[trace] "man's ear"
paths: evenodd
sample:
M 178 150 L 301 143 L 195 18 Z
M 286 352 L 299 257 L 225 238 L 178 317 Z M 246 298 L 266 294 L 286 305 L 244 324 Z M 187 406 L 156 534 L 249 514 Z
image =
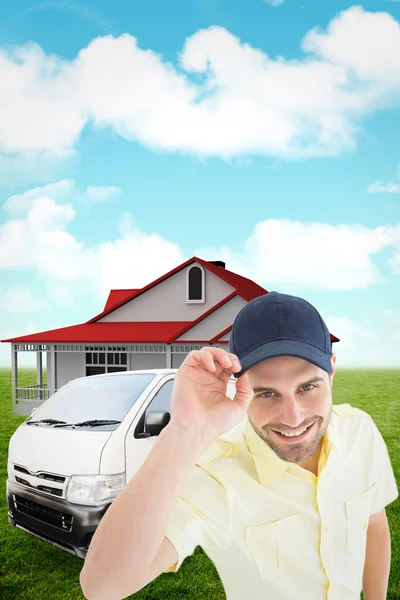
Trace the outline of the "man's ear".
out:
M 332 354 L 330 358 L 331 358 L 332 370 L 332 372 L 329 376 L 332 384 L 332 382 L 335 374 L 336 364 L 336 354 Z

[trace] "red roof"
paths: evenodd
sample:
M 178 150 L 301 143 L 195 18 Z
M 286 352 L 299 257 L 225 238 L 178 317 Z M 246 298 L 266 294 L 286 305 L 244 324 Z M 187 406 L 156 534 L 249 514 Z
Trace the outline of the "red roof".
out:
M 174 269 L 170 271 L 141 289 L 125 289 L 111 290 L 103 312 L 83 324 L 62 328 L 5 340 L 2 342 L 40 343 L 90 343 L 94 342 L 115 343 L 157 343 L 170 344 L 174 342 L 179 343 L 179 337 L 237 295 L 248 301 L 268 293 L 264 288 L 247 278 L 194 256 Z M 196 262 L 233 287 L 234 291 L 217 304 L 193 321 L 171 322 L 98 322 L 102 318 L 128 302 L 156 286 L 190 265 Z M 231 330 L 231 325 L 210 340 L 190 341 L 185 339 L 183 343 L 198 343 L 211 344 Z M 336 342 L 340 339 L 331 334 L 331 341 Z
M 7 342 L 34 343 L 90 343 L 94 342 L 101 343 L 160 343 L 164 344 L 172 337 L 185 327 L 191 324 L 191 322 L 178 322 L 106 322 L 90 324 L 86 323 L 24 336 L 3 341 Z
M 130 297 L 134 294 L 140 290 L 138 289 L 116 289 L 110 291 L 104 310 L 105 312 L 113 306 L 119 303 L 124 301 L 126 298 Z

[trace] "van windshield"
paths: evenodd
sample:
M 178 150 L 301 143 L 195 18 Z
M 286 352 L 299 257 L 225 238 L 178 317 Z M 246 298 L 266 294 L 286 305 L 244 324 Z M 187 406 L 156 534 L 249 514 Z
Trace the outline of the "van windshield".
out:
M 145 389 L 157 375 L 153 373 L 128 373 L 103 376 L 92 376 L 71 381 L 62 387 L 45 402 L 25 423 L 47 419 L 69 423 L 74 423 L 89 420 L 103 420 L 122 421 Z M 32 424 L 31 427 L 41 426 Z M 43 426 L 49 427 L 50 425 L 43 424 Z

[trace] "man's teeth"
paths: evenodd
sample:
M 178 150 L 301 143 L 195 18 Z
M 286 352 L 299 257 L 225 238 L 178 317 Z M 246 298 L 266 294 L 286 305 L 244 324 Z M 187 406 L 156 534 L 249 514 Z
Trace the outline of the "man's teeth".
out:
M 278 432 L 287 437 L 291 437 L 298 436 L 305 432 L 306 431 L 308 427 L 307 427 L 303 429 L 293 433 L 288 433 Z

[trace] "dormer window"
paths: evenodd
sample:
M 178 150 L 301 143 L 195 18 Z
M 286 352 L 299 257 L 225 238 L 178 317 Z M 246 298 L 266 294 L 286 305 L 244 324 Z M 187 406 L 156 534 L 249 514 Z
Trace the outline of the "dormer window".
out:
M 205 303 L 205 278 L 204 269 L 197 265 L 190 268 L 187 273 L 187 303 Z

